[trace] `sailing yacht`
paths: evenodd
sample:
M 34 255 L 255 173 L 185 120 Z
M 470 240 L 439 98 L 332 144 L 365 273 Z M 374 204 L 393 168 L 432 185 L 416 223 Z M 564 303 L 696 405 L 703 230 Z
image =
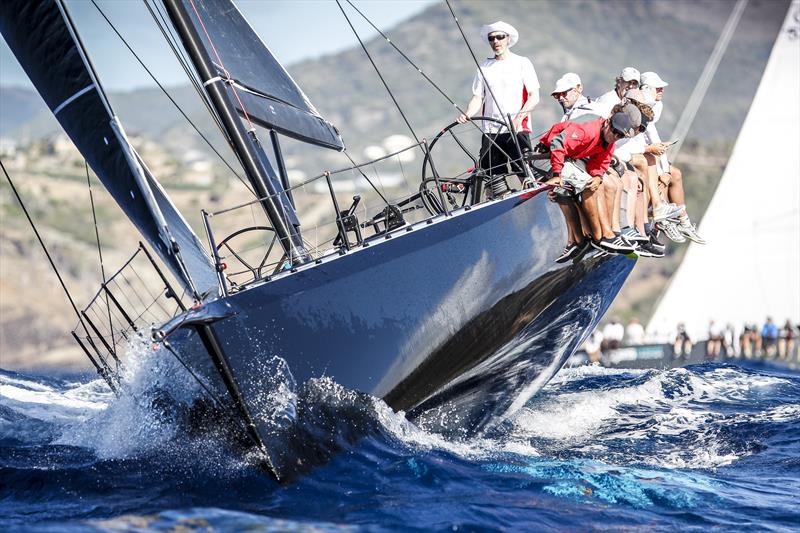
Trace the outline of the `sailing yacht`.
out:
M 473 193 L 458 195 L 437 171 L 431 151 L 425 153 L 429 173 L 418 193 L 359 220 L 355 208 L 340 210 L 329 172 L 319 175 L 330 191 L 338 233 L 331 249 L 316 253 L 306 245 L 280 151 L 279 136 L 334 150 L 345 148 L 338 130 L 321 116 L 230 0 L 164 0 L 163 8 L 191 67 L 192 76 L 237 158 L 266 218 L 280 257 L 266 272 L 261 264 L 246 282 L 232 282 L 221 254 L 221 244 L 206 221 L 206 248 L 127 139 L 121 118 L 116 116 L 63 0 L 6 0 L 0 4 L 0 32 L 58 121 L 147 244 L 141 248 L 160 277 L 155 291 L 175 304 L 175 315 L 153 325 L 153 345 L 179 360 L 186 372 L 168 379 L 197 381 L 204 394 L 199 400 L 223 413 L 240 428 L 273 476 L 281 478 L 293 460 L 285 455 L 263 402 L 277 372 L 276 360 L 300 383 L 325 376 L 341 385 L 382 399 L 392 408 L 434 430 L 472 435 L 500 422 L 525 404 L 563 365 L 604 314 L 636 262 L 628 257 L 589 255 L 563 266 L 554 262 L 567 235 L 560 211 L 547 198 L 547 187 L 514 191 L 485 200 L 475 182 L 483 178 L 473 173 Z M 118 389 L 119 359 L 114 346 L 132 330 L 143 330 L 138 314 L 126 309 L 114 276 L 104 281 L 98 295 L 82 313 L 74 337 L 112 388 Z M 403 213 L 414 204 L 423 203 L 431 216 L 408 222 Z M 261 141 L 268 136 L 274 153 L 270 160 Z M 103 312 L 91 314 L 91 306 L 103 304 Z M 105 330 L 99 319 L 107 313 L 109 324 Z M 178 282 L 175 288 L 162 268 Z

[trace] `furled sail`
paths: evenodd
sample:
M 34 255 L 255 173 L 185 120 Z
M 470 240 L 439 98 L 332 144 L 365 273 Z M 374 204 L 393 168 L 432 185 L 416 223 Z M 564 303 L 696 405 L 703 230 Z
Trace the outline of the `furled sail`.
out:
M 316 145 L 341 150 L 345 147 L 337 129 L 322 117 L 285 69 L 275 58 L 248 23 L 231 0 L 181 0 L 197 28 L 207 52 L 214 61 L 220 82 L 234 83 L 237 89 L 239 113 L 246 113 L 250 120 L 262 126 L 273 129 L 287 136 Z
M 213 265 L 197 237 L 132 149 L 96 77 L 66 10 L 60 0 L 3 0 L 0 4 L 0 32 L 49 108 L 111 195 L 184 287 L 197 296 L 210 293 L 216 294 L 218 282 Z

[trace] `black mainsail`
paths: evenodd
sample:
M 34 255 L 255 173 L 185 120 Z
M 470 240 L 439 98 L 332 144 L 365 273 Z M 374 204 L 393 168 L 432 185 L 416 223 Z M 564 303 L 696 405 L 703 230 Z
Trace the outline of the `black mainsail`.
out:
M 210 294 L 217 294 L 218 282 L 213 265 L 198 238 L 130 145 L 120 122 L 113 111 L 63 3 L 59 0 L 3 0 L 0 4 L 0 32 L 43 99 L 70 138 L 114 199 L 183 286 L 197 298 Z
M 240 113 L 246 112 L 250 120 L 282 134 L 311 144 L 339 150 L 344 149 L 344 144 L 336 128 L 322 117 L 300 88 L 268 49 L 231 0 L 182 0 L 194 24 L 201 30 L 197 32 L 204 47 L 212 58 L 219 81 L 235 84 L 239 98 L 235 103 Z

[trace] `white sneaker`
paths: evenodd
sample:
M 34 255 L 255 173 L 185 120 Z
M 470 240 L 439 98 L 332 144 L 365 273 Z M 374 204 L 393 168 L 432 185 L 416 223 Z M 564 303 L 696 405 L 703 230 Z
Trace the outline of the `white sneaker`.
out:
M 681 234 L 694 242 L 698 244 L 706 244 L 706 242 L 697 232 L 697 230 L 694 224 L 692 224 L 688 216 L 681 220 L 677 227 Z
M 657 223 L 657 227 L 662 230 L 669 239 L 673 241 L 678 243 L 682 243 L 687 240 L 679 230 L 676 224 L 666 220 L 663 220 Z
M 675 204 L 671 203 L 663 203 L 652 212 L 654 222 L 655 221 L 659 221 L 667 219 L 676 217 L 681 213 L 685 211 L 685 206 L 679 206 Z

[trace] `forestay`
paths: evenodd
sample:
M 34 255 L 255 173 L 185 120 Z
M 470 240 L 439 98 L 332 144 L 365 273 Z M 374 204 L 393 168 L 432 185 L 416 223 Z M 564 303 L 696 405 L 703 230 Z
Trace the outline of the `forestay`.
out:
M 199 294 L 216 294 L 218 283 L 213 265 L 197 237 L 151 174 L 141 162 L 130 145 L 101 87 L 65 8 L 59 0 L 3 0 L 0 4 L 0 32 L 43 99 L 70 138 L 117 203 L 186 289 Z
M 240 113 L 246 113 L 248 118 L 258 124 L 299 140 L 321 146 L 341 150 L 345 147 L 337 129 L 321 116 L 303 92 L 269 50 L 230 0 L 181 0 L 197 28 L 206 51 L 214 62 L 219 78 L 212 82 L 236 84 L 238 99 L 236 105 Z

